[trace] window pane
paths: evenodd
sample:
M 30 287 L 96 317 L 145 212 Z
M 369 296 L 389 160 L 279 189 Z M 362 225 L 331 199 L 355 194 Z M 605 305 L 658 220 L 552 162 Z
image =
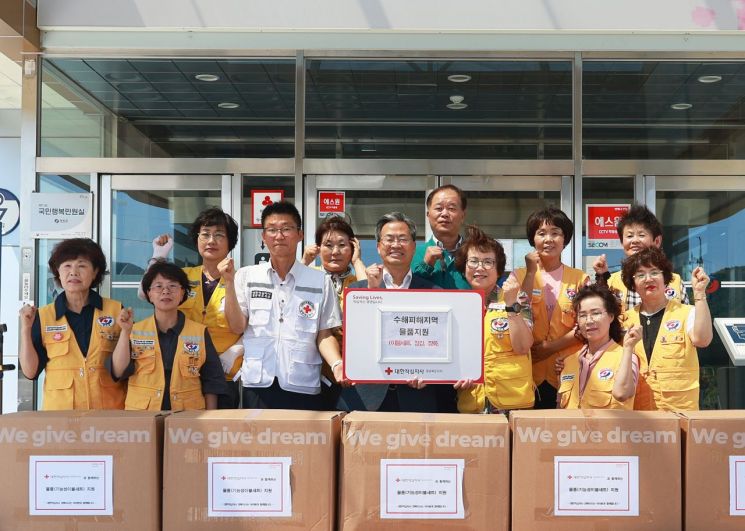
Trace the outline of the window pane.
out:
M 307 64 L 306 91 L 306 156 L 326 158 L 460 158 L 571 159 L 571 63 L 564 61 L 389 61 L 309 60 Z
M 583 69 L 583 157 L 589 159 L 745 159 L 745 137 L 742 133 L 745 122 L 745 62 L 617 61 L 584 61 Z

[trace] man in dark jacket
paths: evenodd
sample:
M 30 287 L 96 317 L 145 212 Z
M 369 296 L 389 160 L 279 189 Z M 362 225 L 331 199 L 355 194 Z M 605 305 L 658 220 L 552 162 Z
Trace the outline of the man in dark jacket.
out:
M 394 289 L 436 289 L 440 287 L 431 282 L 412 273 L 411 264 L 415 250 L 416 226 L 412 220 L 400 212 L 391 212 L 381 217 L 376 224 L 376 238 L 378 252 L 382 260 L 382 264 L 373 264 L 367 268 L 368 279 L 351 284 L 349 288 Z M 338 404 L 339 410 L 436 412 L 441 409 L 438 404 L 442 402 L 443 395 L 454 394 L 452 386 L 442 385 L 427 385 L 419 380 L 412 380 L 408 385 L 362 384 L 343 389 Z

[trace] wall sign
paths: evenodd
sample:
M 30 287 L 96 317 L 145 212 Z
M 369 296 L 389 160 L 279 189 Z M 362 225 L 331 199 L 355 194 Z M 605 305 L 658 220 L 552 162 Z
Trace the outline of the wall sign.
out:
M 329 217 L 334 215 L 343 216 L 345 212 L 345 192 L 325 191 L 319 191 L 318 203 L 319 207 L 319 218 Z
M 268 206 L 276 202 L 282 201 L 284 197 L 284 190 L 251 190 L 251 217 L 252 219 L 251 226 L 255 228 L 261 228 L 261 216 L 264 209 Z
M 4 237 L 11 233 L 18 227 L 20 219 L 20 203 L 18 198 L 9 190 L 0 188 L 0 231 Z
M 90 238 L 92 234 L 92 193 L 31 193 L 31 211 L 30 229 L 32 238 L 44 239 Z
M 617 227 L 618 220 L 630 209 L 630 204 L 587 204 L 586 209 L 586 249 L 622 249 L 621 243 L 618 237 Z

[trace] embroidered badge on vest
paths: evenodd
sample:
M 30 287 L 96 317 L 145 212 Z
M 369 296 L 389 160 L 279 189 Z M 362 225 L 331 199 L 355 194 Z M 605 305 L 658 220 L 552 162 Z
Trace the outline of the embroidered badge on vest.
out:
M 508 328 L 509 324 L 507 318 L 501 317 L 496 317 L 491 322 L 491 328 L 492 332 L 499 333 L 505 332 Z
M 301 302 L 299 306 L 299 315 L 303 317 L 311 319 L 315 317 L 317 313 L 317 305 L 310 301 L 306 301 Z
M 665 327 L 667 331 L 676 331 L 681 329 L 681 321 L 677 320 L 670 320 L 665 323 Z
M 601 369 L 598 374 L 598 379 L 602 381 L 608 380 L 612 378 L 614 373 L 611 369 L 607 368 L 605 369 Z
M 184 344 L 184 351 L 190 355 L 191 356 L 198 356 L 199 354 L 200 346 L 198 343 L 185 341 Z
M 665 288 L 665 295 L 667 299 L 672 299 L 677 297 L 678 293 L 675 289 L 669 286 Z
M 542 294 L 542 290 L 540 289 L 533 289 L 532 291 L 532 295 L 535 296 L 539 296 Z
M 66 325 L 53 325 L 49 326 L 45 326 L 45 332 L 49 333 L 50 332 L 63 332 L 68 330 L 68 326 Z
M 63 338 L 63 334 L 59 332 L 58 332 L 53 335 L 53 340 L 55 341 L 59 341 Z
M 575 378 L 575 374 L 564 374 L 566 375 L 561 375 L 560 381 L 562 382 L 567 381 L 573 381 Z
M 571 301 L 573 301 L 577 294 L 577 291 L 575 287 L 570 287 L 566 289 L 566 294 L 567 298 Z
M 97 319 L 98 324 L 102 327 L 112 327 L 114 322 L 114 318 L 111 316 L 102 316 Z

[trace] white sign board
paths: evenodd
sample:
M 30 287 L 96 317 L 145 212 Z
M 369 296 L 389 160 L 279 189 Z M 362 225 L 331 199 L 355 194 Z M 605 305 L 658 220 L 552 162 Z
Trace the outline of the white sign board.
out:
M 263 210 L 268 206 L 274 203 L 282 201 L 284 196 L 284 190 L 255 190 L 251 190 L 251 226 L 255 228 L 261 227 L 261 218 Z
M 639 469 L 638 456 L 554 456 L 554 497 L 555 503 L 554 512 L 555 516 L 639 516 Z
M 483 375 L 483 294 L 477 291 L 455 290 L 421 290 L 349 289 L 345 291 L 344 314 L 344 371 L 347 379 L 361 383 L 403 383 L 416 377 L 430 383 L 451 383 L 468 378 L 481 382 Z M 371 338 L 362 342 L 358 338 Z
M 745 366 L 745 318 L 715 318 L 714 321 L 715 328 L 719 335 L 729 355 L 734 366 Z
M 464 459 L 380 459 L 380 519 L 464 519 L 463 494 L 463 481 Z
M 38 239 L 90 238 L 92 234 L 92 193 L 31 193 L 31 214 L 30 225 L 31 237 Z
M 54 455 L 52 456 L 29 456 L 29 515 L 102 516 L 113 516 L 113 457 L 109 455 Z
M 290 475 L 291 457 L 208 457 L 208 517 L 292 517 Z

